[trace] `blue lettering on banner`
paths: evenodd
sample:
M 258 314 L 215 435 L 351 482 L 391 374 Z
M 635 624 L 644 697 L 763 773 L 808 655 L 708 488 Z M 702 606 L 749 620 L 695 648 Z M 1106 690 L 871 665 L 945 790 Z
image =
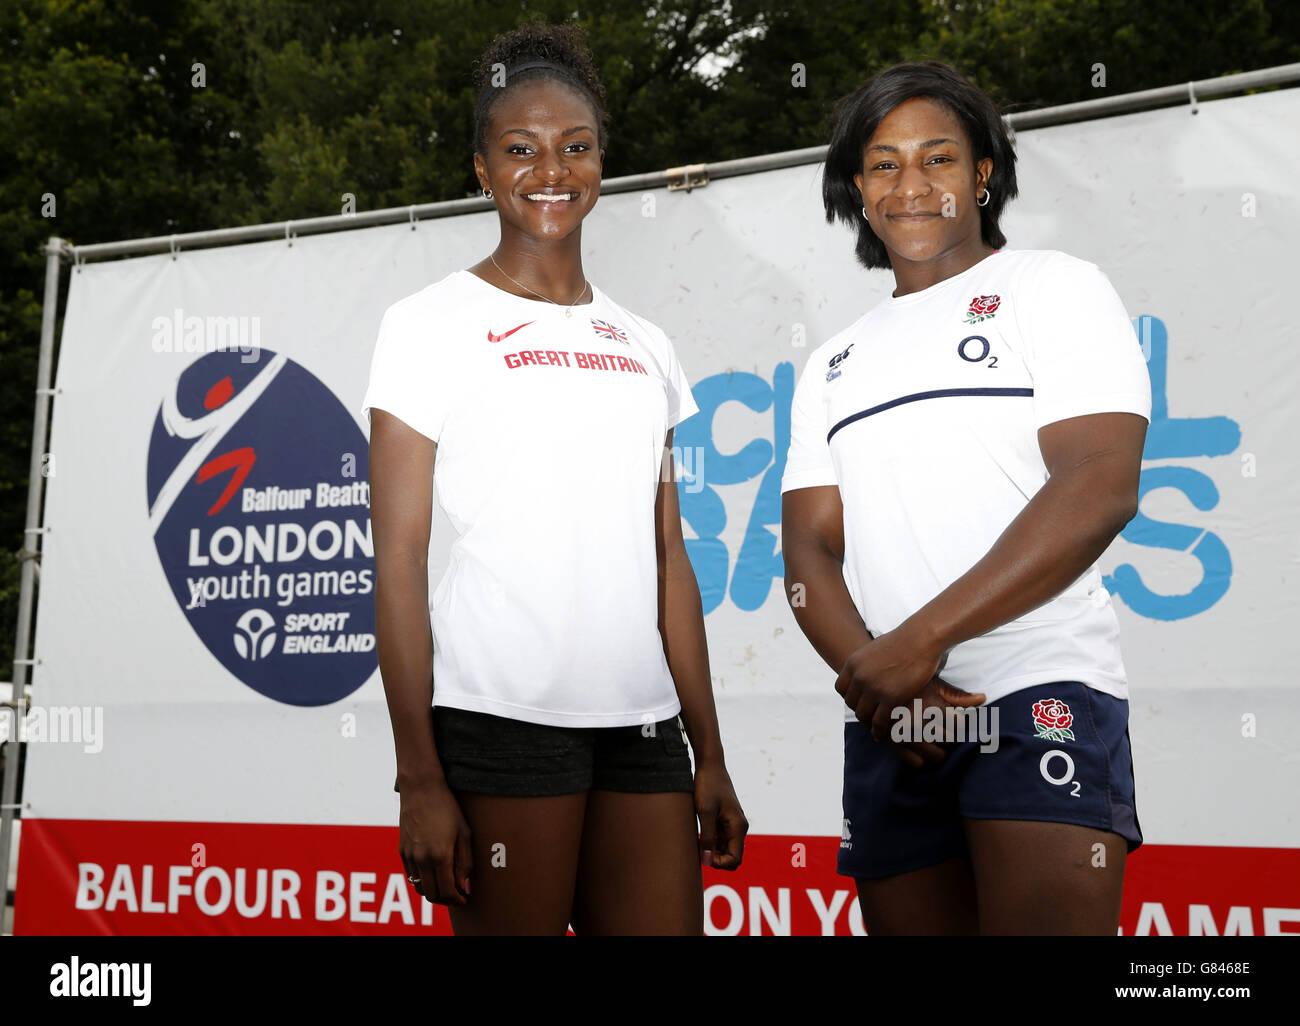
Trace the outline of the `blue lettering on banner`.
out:
M 707 614 L 720 606 L 728 594 L 742 611 L 758 610 L 768 599 L 773 578 L 784 578 L 784 564 L 779 548 L 781 503 L 780 486 L 790 442 L 790 411 L 795 379 L 793 364 L 784 361 L 775 367 L 771 383 L 753 373 L 733 372 L 708 376 L 692 388 L 701 413 L 680 424 L 673 442 L 681 447 L 698 447 L 705 458 L 692 466 L 707 468 L 707 481 L 696 480 L 699 469 L 683 474 L 678 483 L 681 514 L 696 536 L 685 541 Z M 1133 544 L 1188 553 L 1201 564 L 1202 580 L 1187 594 L 1165 595 L 1149 589 L 1134 566 L 1125 562 L 1103 578 L 1105 586 L 1137 613 L 1152 619 L 1170 621 L 1194 616 L 1212 607 L 1229 589 L 1233 563 L 1226 545 L 1216 534 L 1202 528 L 1153 520 L 1139 512 L 1119 536 Z M 1167 393 L 1168 342 L 1165 324 L 1154 316 L 1133 318 L 1135 332 L 1147 355 L 1152 392 L 1152 415 L 1143 452 L 1144 461 L 1222 456 L 1234 452 L 1241 443 L 1240 424 L 1226 416 L 1171 418 Z M 772 410 L 772 437 L 753 439 L 733 455 L 720 454 L 713 441 L 713 420 L 720 406 L 738 401 L 757 414 Z M 1211 478 L 1191 467 L 1161 465 L 1142 469 L 1138 499 L 1160 488 L 1180 489 L 1195 508 L 1204 512 L 1216 507 L 1220 496 Z M 731 554 L 720 536 L 727 525 L 727 511 L 718 487 L 743 483 L 763 475 L 732 572 Z M 979 335 L 963 340 L 975 346 Z
M 1187 594 L 1167 595 L 1150 590 L 1132 564 L 1123 564 L 1102 579 L 1106 587 L 1136 612 L 1153 619 L 1169 621 L 1191 617 L 1209 609 L 1227 593 L 1233 568 L 1228 548 L 1216 534 L 1202 528 L 1153 520 L 1139 512 L 1119 536 L 1136 545 L 1185 552 L 1199 561 L 1203 579 Z M 1225 416 L 1182 418 L 1170 417 L 1167 392 L 1168 336 L 1164 323 L 1158 318 L 1144 315 L 1134 319 L 1135 330 L 1147 356 L 1152 394 L 1152 415 L 1143 452 L 1144 460 L 1182 459 L 1228 455 L 1237 449 L 1242 438 L 1239 423 Z M 1148 493 L 1161 488 L 1178 488 L 1197 509 L 1205 512 L 1218 506 L 1219 492 L 1208 475 L 1189 467 L 1161 466 L 1142 469 L 1138 501 Z
M 700 589 L 705 614 L 719 607 L 727 593 L 730 576 L 730 596 L 737 607 L 750 612 L 761 607 L 769 596 L 772 580 L 784 578 L 784 566 L 780 551 L 781 483 L 790 442 L 790 412 L 795 380 L 793 363 L 783 362 L 776 366 L 771 384 L 758 375 L 741 372 L 722 373 L 705 378 L 691 388 L 701 413 L 682 422 L 674 436 L 674 445 L 699 448 L 704 457 L 693 464 L 706 469 L 707 481 L 702 486 L 689 474 L 678 481 L 680 513 L 697 536 L 685 542 Z M 718 451 L 713 441 L 713 420 L 718 408 L 730 401 L 740 402 L 758 414 L 773 410 L 773 437 L 751 440 L 735 454 L 725 455 Z M 727 524 L 726 509 L 716 487 L 750 481 L 763 474 L 733 573 L 728 549 L 719 536 Z

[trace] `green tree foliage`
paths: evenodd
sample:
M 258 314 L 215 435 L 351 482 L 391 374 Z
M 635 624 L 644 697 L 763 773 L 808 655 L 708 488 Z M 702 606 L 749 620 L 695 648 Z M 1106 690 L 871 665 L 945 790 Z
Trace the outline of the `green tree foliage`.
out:
M 1040 107 L 1300 60 L 1300 5 L 1284 0 L 868 0 L 817 5 L 791 0 L 606 0 L 584 4 L 546 0 L 487 5 L 459 0 L 6 0 L 0 7 L 0 361 L 0 432 L 0 533 L 11 556 L 22 546 L 46 239 L 53 234 L 84 243 L 339 213 L 347 193 L 361 210 L 461 197 L 475 190 L 470 158 L 474 97 L 470 69 L 493 35 L 531 17 L 582 20 L 607 87 L 612 124 L 605 171 L 610 176 L 822 144 L 832 103 L 875 71 L 899 60 L 934 57 L 955 63 L 1010 109 Z M 0 668 L 10 664 L 16 610 L 18 562 L 0 557 Z M 1106 64 L 1106 88 L 1092 84 L 1095 63 Z

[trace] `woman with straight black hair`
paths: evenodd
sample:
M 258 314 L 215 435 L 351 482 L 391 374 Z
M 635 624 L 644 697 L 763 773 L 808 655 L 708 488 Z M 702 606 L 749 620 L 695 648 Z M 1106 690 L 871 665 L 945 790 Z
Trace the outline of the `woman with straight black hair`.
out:
M 1126 855 L 1141 844 L 1128 733 L 1128 688 L 1115 613 L 1096 562 L 1137 509 L 1140 466 L 1151 403 L 1149 378 L 1136 335 L 1116 291 L 1096 265 L 1055 250 L 1009 250 L 998 220 L 1017 190 L 1013 141 L 993 102 L 953 67 L 924 61 L 885 69 L 837 105 L 823 181 L 825 216 L 853 226 L 859 263 L 893 271 L 893 293 L 811 354 L 793 397 L 791 446 L 783 481 L 783 552 L 793 611 L 804 633 L 833 671 L 846 706 L 841 873 L 855 878 L 864 922 L 870 934 L 1116 934 Z
M 448 906 L 455 934 L 502 934 L 662 934 L 700 935 L 703 924 L 701 864 L 738 868 L 747 826 L 726 769 L 712 694 L 701 600 L 683 540 L 671 451 L 674 425 L 697 411 L 685 373 L 665 332 L 616 303 L 583 274 L 580 226 L 598 198 L 606 138 L 604 93 L 578 26 L 529 25 L 497 37 L 479 62 L 474 166 L 483 194 L 496 205 L 501 239 L 491 255 L 389 306 L 382 320 L 363 407 L 371 419 L 370 460 L 379 661 L 395 737 L 400 814 L 400 854 L 413 887 L 428 900 Z M 446 574 L 430 598 L 427 577 L 435 455 L 440 500 L 458 534 Z

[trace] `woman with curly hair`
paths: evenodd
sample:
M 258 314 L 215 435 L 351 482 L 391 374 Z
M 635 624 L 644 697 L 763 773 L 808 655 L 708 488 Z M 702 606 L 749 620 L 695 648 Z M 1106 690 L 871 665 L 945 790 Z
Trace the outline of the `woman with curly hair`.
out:
M 396 744 L 401 857 L 414 888 L 432 902 L 448 905 L 455 934 L 602 934 L 703 932 L 701 863 L 729 870 L 739 866 L 747 825 L 725 766 L 712 693 L 701 601 L 682 535 L 671 449 L 674 426 L 698 409 L 666 333 L 620 305 L 584 275 L 580 228 L 599 196 L 606 137 L 605 96 L 579 28 L 533 24 L 497 37 L 479 62 L 474 166 L 483 194 L 495 203 L 501 238 L 492 254 L 389 306 L 381 323 L 363 407 L 371 420 L 370 462 L 379 662 Z M 427 569 L 435 459 L 440 502 L 457 532 L 446 574 L 429 598 Z

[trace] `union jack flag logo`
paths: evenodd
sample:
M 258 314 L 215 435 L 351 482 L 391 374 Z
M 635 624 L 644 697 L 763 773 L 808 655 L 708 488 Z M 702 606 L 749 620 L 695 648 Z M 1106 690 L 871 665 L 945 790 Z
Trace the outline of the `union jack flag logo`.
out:
M 601 337 L 626 343 L 628 338 L 625 333 L 611 323 L 600 320 L 590 319 L 594 332 Z

